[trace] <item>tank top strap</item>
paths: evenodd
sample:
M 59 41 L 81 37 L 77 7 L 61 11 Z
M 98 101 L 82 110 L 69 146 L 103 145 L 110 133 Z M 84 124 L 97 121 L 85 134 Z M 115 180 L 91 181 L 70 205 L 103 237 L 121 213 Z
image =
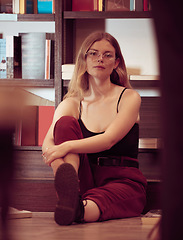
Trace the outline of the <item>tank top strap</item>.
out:
M 79 119 L 81 119 L 81 112 L 82 104 L 80 100 L 79 113 Z
M 127 88 L 124 88 L 121 93 L 118 100 L 117 105 L 117 114 L 119 110 L 118 109 L 119 104 L 122 96 L 124 92 Z

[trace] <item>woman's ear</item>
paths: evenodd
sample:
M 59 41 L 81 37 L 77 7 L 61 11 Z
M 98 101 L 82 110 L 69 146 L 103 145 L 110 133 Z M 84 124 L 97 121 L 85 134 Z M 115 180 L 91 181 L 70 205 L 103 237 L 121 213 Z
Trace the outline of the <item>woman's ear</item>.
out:
M 114 69 L 116 69 L 118 66 L 120 62 L 120 59 L 118 57 L 115 61 Z

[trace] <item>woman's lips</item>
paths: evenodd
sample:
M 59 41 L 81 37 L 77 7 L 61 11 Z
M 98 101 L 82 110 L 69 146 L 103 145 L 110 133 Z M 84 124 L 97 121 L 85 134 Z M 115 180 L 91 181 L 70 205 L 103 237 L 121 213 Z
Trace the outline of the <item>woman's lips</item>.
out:
M 93 68 L 101 69 L 105 69 L 105 67 L 101 66 L 96 66 Z

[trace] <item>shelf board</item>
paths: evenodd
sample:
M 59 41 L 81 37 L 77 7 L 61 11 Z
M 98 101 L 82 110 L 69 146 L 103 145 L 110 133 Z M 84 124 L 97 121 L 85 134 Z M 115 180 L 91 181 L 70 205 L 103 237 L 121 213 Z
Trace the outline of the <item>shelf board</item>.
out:
M 54 80 L 52 79 L 47 80 L 43 79 L 0 79 L 0 86 L 4 86 L 21 87 L 32 87 L 49 88 L 54 88 Z
M 14 146 L 14 150 L 17 151 L 42 151 L 42 147 L 40 146 Z
M 65 11 L 64 14 L 64 19 L 86 19 L 91 18 L 95 19 L 108 18 L 151 18 L 152 16 L 151 12 L 149 11 L 112 11 L 101 11 L 103 12 L 95 11 L 82 11 L 78 12 L 70 11 Z
M 133 88 L 135 89 L 140 88 L 140 89 L 151 88 L 159 88 L 160 86 L 160 81 L 158 80 L 130 80 L 130 82 Z M 69 81 L 71 80 L 63 80 L 63 85 L 64 87 L 68 87 Z
M 51 21 L 55 21 L 55 15 L 53 14 L 18 14 L 17 17 L 17 21 L 36 21 L 34 22 L 39 21 L 46 21 L 50 22 Z
M 130 82 L 133 88 L 137 89 L 138 88 L 144 89 L 147 88 L 159 88 L 160 86 L 160 80 L 130 80 Z

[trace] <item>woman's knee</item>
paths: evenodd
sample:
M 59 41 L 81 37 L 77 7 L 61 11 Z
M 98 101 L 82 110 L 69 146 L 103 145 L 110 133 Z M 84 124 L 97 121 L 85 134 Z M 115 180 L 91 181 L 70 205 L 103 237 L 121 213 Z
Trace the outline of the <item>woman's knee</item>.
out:
M 70 116 L 62 116 L 56 123 L 54 129 L 54 138 L 55 144 L 59 144 L 66 141 L 73 140 L 81 139 L 82 138 L 82 134 L 79 123 L 78 122 L 74 117 Z

